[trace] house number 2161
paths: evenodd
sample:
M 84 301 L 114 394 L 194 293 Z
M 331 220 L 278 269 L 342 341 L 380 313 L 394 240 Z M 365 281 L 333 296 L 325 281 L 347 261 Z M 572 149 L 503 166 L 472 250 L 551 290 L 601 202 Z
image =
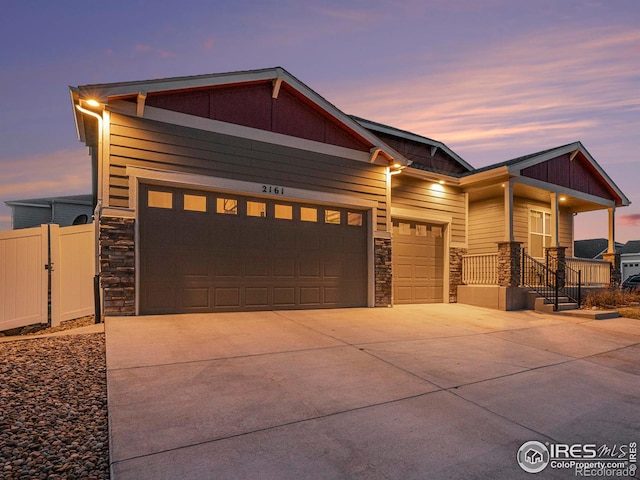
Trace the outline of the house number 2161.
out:
M 278 195 L 284 195 L 284 187 L 277 186 L 263 185 L 262 186 L 262 193 L 266 193 Z

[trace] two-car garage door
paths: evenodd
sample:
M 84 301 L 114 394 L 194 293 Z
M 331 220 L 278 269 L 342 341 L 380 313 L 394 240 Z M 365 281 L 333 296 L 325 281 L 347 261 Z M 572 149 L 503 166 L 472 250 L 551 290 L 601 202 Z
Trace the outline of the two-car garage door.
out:
M 145 185 L 140 190 L 139 230 L 140 282 L 140 313 L 179 313 L 300 308 L 329 308 L 367 306 L 367 212 L 352 209 L 296 203 L 277 198 L 263 198 Z

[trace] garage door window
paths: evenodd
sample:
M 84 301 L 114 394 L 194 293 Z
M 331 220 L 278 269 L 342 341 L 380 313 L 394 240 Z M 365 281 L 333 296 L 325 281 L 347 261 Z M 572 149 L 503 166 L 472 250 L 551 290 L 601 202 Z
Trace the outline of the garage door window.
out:
M 207 212 L 207 200 L 206 196 L 186 194 L 185 193 L 183 198 L 184 202 L 184 210 L 186 211 Z
M 156 208 L 173 209 L 173 194 L 170 192 L 156 191 L 148 190 L 148 207 Z
M 292 220 L 293 216 L 293 209 L 291 205 L 287 205 L 277 204 L 275 206 L 275 218 L 280 219 Z
M 254 217 L 266 217 L 266 203 L 262 202 L 247 201 L 247 215 Z
M 348 212 L 347 217 L 347 223 L 348 225 L 357 226 L 362 226 L 362 215 L 361 213 L 353 212 Z
M 318 213 L 316 208 L 306 207 L 300 207 L 300 217 L 301 221 L 310 222 L 317 222 L 318 220 Z
M 411 235 L 411 225 L 408 223 L 404 223 L 400 222 L 398 225 L 398 233 L 401 235 Z
M 325 223 L 330 224 L 340 224 L 340 211 L 332 210 L 325 210 Z
M 238 202 L 236 199 L 224 198 L 217 198 L 217 213 L 223 214 L 227 214 L 238 215 Z

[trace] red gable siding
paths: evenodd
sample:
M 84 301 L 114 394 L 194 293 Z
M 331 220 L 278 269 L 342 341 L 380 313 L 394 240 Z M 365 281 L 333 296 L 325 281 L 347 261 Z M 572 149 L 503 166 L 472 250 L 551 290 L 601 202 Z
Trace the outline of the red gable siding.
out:
M 283 83 L 277 99 L 272 98 L 272 82 L 257 82 L 245 84 L 231 85 L 184 92 L 167 92 L 148 95 L 145 105 L 255 128 L 358 150 L 368 152 L 372 145 L 344 126 L 292 88 Z
M 447 174 L 460 174 L 469 171 L 439 148 L 432 157 L 431 152 L 431 146 L 393 135 L 376 131 L 374 134 L 384 141 L 388 145 L 418 165 L 432 171 Z
M 593 166 L 579 153 L 572 161 L 569 154 L 563 155 L 547 161 L 526 168 L 521 171 L 521 175 L 527 177 L 562 186 L 585 193 L 612 200 L 617 200 L 617 197 Z

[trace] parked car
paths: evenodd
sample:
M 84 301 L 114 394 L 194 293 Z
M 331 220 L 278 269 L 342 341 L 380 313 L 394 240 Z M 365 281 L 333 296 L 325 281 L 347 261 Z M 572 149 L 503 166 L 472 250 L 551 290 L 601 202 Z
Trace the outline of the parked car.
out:
M 637 275 L 632 275 L 630 276 L 622 282 L 621 287 L 623 290 L 628 291 L 634 291 L 640 288 L 640 274 L 635 274 Z

